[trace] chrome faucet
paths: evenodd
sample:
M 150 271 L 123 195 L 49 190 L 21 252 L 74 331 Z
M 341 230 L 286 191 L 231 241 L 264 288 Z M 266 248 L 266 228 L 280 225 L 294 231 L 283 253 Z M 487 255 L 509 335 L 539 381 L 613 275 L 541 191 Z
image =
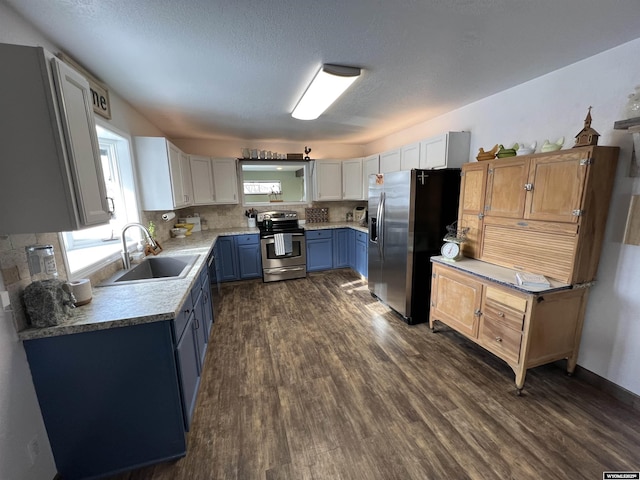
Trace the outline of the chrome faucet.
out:
M 122 230 L 122 248 L 123 246 L 122 256 L 124 269 L 127 270 L 131 267 L 130 259 L 126 242 L 126 231 L 131 227 L 136 226 L 142 229 L 151 248 L 155 250 L 157 248 L 157 244 L 153 239 L 148 229 L 143 225 L 139 223 L 133 222 L 125 225 Z

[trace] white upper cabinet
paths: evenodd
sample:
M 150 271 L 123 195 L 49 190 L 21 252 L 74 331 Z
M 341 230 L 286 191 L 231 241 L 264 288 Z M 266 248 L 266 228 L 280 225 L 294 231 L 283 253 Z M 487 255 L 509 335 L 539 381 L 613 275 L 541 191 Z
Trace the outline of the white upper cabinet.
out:
M 230 158 L 212 158 L 212 171 L 214 186 L 214 204 L 239 204 L 238 185 L 238 179 L 236 159 Z
M 214 203 L 214 184 L 212 170 L 212 160 L 208 157 L 204 157 L 192 155 L 190 157 L 190 162 L 193 190 L 193 205 L 208 205 Z
M 387 173 L 401 170 L 401 159 L 402 151 L 399 147 L 398 149 L 390 150 L 380 154 L 379 159 L 379 163 L 380 173 Z
M 11 206 L 0 210 L 0 233 L 30 233 L 71 231 L 108 222 L 110 218 L 95 126 L 90 89 L 85 78 L 42 48 L 0 44 L 0 58 L 3 68 L 0 96 L 2 127 L 0 131 L 3 159 L 0 180 L 0 205 Z
M 193 192 L 193 205 L 235 204 L 239 203 L 237 174 L 236 167 L 236 160 L 231 158 L 214 158 L 192 155 L 190 157 L 190 163 Z
M 189 157 L 164 137 L 135 137 L 136 158 L 138 167 L 138 178 L 143 210 L 170 210 L 178 208 L 183 208 L 192 204 L 193 190 Z
M 180 166 L 182 186 L 185 204 L 185 206 L 192 205 L 193 203 L 193 189 L 190 159 L 188 155 L 181 151 L 180 154 Z
M 343 189 L 342 198 L 344 200 L 363 200 L 363 158 L 356 158 L 354 159 L 344 160 L 342 163 L 342 185 Z
M 470 136 L 470 132 L 447 132 L 447 133 L 420 141 L 420 168 L 425 169 L 458 168 L 463 164 L 469 162 Z
M 420 142 L 414 142 L 416 143 L 409 144 L 402 147 L 401 152 L 401 170 L 407 170 L 416 169 L 420 168 Z
M 319 201 L 327 201 L 342 200 L 342 160 L 315 160 L 314 177 L 314 200 Z
M 363 160 L 363 199 L 368 200 L 369 180 L 370 174 L 376 174 L 380 173 L 379 168 L 379 154 L 375 154 L 365 157 Z

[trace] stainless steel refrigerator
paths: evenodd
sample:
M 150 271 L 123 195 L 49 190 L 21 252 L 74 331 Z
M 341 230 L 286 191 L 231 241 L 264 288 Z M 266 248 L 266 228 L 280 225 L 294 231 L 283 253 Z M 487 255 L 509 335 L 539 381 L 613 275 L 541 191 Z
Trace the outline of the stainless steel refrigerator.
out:
M 457 220 L 460 186 L 460 169 L 424 170 L 414 170 L 370 175 L 368 208 L 369 222 L 368 267 L 368 286 L 371 293 L 402 316 L 407 323 L 412 324 L 428 321 L 431 284 L 431 256 L 439 255 L 443 237 L 447 232 L 446 227 Z

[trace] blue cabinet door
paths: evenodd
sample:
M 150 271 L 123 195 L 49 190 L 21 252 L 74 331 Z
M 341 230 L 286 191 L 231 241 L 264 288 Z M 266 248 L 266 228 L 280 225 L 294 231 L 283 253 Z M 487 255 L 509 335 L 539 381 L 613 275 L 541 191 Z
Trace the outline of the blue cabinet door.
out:
M 355 240 L 355 251 L 354 253 L 355 257 L 354 262 L 355 270 L 363 276 L 367 278 L 368 272 L 368 247 L 367 243 L 368 239 L 368 234 L 361 232 L 355 232 L 356 239 Z
M 306 242 L 307 264 L 307 271 L 314 271 L 325 270 L 333 268 L 333 236 L 331 230 L 317 230 L 305 232 Z
M 198 347 L 195 325 L 195 311 L 191 310 L 186 328 L 176 348 L 176 358 L 178 365 L 181 387 L 183 403 L 184 424 L 185 430 L 189 430 L 191 420 L 195 406 L 200 379 L 200 375 Z
M 333 230 L 333 267 L 338 268 L 349 267 L 352 263 L 351 259 L 352 257 L 351 253 L 353 249 L 352 245 L 354 237 L 350 235 L 351 229 L 343 228 Z
M 235 240 L 234 236 L 221 236 L 216 241 L 216 246 L 218 254 L 216 258 L 220 281 L 234 281 L 239 279 L 238 263 L 237 258 L 237 252 Z
M 209 272 L 210 269 L 204 268 L 201 274 L 202 295 L 201 300 L 203 304 L 203 311 L 205 331 L 205 338 L 207 343 L 208 343 L 211 330 L 214 319 L 214 314 L 212 300 L 212 291 L 218 287 L 212 283 Z
M 195 335 L 197 348 L 198 360 L 198 373 L 201 374 L 207 347 L 207 336 L 205 304 L 203 301 L 203 290 L 199 288 L 199 293 L 197 297 L 196 303 L 194 303 L 194 323 L 193 327 Z
M 186 454 L 185 428 L 178 371 L 176 361 L 173 326 L 171 320 L 24 341 L 35 389 L 58 471 L 63 478 L 100 478 L 154 463 L 174 460 Z
M 237 254 L 239 266 L 239 275 L 241 279 L 260 278 L 262 275 L 261 252 L 260 251 L 259 236 L 254 234 L 249 235 L 236 236 L 237 250 Z

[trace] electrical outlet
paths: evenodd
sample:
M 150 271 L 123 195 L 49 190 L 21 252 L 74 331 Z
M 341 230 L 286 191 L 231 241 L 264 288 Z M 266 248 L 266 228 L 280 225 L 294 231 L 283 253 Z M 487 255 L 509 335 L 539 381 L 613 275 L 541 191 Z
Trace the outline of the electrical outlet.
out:
M 34 466 L 38 457 L 40 453 L 40 448 L 38 435 L 36 435 L 28 442 L 27 447 L 27 451 L 31 462 L 31 466 Z
M 1 272 L 6 286 L 17 282 L 20 280 L 20 276 L 18 267 L 14 265 L 14 266 L 2 269 Z

